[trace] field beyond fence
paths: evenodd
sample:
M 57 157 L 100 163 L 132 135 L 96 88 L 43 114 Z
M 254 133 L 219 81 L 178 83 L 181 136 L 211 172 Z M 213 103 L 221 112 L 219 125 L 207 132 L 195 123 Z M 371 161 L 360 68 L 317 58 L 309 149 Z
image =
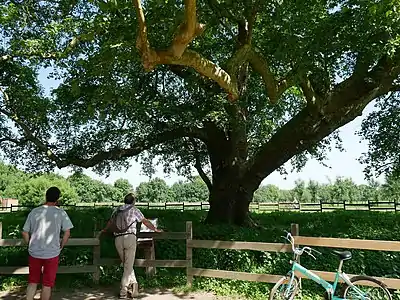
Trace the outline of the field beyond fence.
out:
M 329 212 L 342 210 L 351 211 L 355 210 L 360 211 L 377 211 L 396 212 L 400 210 L 400 202 L 379 201 L 379 202 L 372 201 L 352 202 L 341 201 L 333 202 L 328 202 L 320 201 L 318 202 L 306 203 L 284 202 L 252 202 L 250 205 L 250 210 L 256 212 L 292 211 L 295 212 Z M 150 209 L 177 210 L 197 210 L 208 211 L 210 206 L 208 202 L 167 202 L 163 203 L 157 202 L 139 202 L 135 205 L 139 208 Z M 95 202 L 93 203 L 79 203 L 71 205 L 62 205 L 62 207 L 66 209 L 71 208 L 82 208 L 115 207 L 122 204 L 115 202 Z M 11 212 L 19 210 L 30 209 L 35 206 L 17 205 L 11 205 L 8 207 L 0 207 L 0 212 Z

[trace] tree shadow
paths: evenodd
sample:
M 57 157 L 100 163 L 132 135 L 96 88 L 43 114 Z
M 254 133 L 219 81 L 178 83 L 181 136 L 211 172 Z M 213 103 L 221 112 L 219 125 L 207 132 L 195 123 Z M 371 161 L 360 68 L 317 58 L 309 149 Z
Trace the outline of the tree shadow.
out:
M 55 290 L 51 299 L 58 300 L 114 300 L 118 299 L 118 288 L 95 288 L 93 289 L 76 290 L 74 291 L 61 289 L 59 290 Z M 193 299 L 211 300 L 215 298 L 211 295 L 200 295 L 195 296 L 189 292 L 176 292 L 169 289 L 153 289 L 151 290 L 141 291 L 139 295 L 135 299 L 149 300 L 154 299 L 154 300 L 158 299 L 163 300 L 184 299 L 188 300 Z M 20 289 L 1 293 L 0 294 L 2 300 L 19 300 L 25 299 L 25 289 Z M 40 290 L 36 295 L 35 299 L 40 299 Z

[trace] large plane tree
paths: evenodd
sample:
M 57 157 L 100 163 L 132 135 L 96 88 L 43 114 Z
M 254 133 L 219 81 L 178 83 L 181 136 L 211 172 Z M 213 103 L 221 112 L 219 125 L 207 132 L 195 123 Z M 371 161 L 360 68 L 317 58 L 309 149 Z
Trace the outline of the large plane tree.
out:
M 302 166 L 310 155 L 321 158 L 339 128 L 359 116 L 368 103 L 399 90 L 400 58 L 399 0 L 312 0 L 308 1 L 218 0 L 146 0 L 57 0 L 28 1 L 4 0 L 0 7 L 0 26 L 3 43 L 0 48 L 0 145 L 7 158 L 16 164 L 28 166 L 34 170 L 71 166 L 95 169 L 100 172 L 127 166 L 132 157 L 141 158 L 146 170 L 151 171 L 153 163 L 162 163 L 167 172 L 175 168 L 184 175 L 194 166 L 209 188 L 210 209 L 206 221 L 247 224 L 249 203 L 263 179 L 293 158 L 294 166 Z M 44 67 L 52 68 L 52 77 L 61 83 L 49 95 L 45 93 L 38 78 Z

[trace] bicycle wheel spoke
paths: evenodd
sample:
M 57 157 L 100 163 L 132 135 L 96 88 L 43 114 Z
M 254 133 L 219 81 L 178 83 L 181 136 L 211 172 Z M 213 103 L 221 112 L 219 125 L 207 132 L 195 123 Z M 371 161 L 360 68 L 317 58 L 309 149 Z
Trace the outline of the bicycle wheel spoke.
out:
M 358 289 L 362 291 L 363 295 L 362 297 L 356 290 L 355 290 L 351 288 L 348 292 L 347 299 L 361 299 L 376 300 L 387 299 L 386 294 L 386 292 L 380 287 L 372 287 L 358 286 Z

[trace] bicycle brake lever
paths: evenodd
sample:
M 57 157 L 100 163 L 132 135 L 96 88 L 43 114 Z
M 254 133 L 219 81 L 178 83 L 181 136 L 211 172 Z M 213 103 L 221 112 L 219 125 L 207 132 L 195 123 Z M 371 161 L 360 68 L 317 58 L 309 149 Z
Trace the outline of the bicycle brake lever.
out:
M 316 258 L 313 254 L 309 253 L 308 254 L 313 258 L 315 259 L 313 260 L 318 260 Z
M 306 253 L 313 258 L 314 258 L 315 261 L 316 259 L 316 258 L 312 253 L 312 249 L 311 247 L 309 251 L 308 249 L 304 252 Z
M 322 255 L 322 253 L 312 248 L 311 249 L 311 250 L 320 255 Z

